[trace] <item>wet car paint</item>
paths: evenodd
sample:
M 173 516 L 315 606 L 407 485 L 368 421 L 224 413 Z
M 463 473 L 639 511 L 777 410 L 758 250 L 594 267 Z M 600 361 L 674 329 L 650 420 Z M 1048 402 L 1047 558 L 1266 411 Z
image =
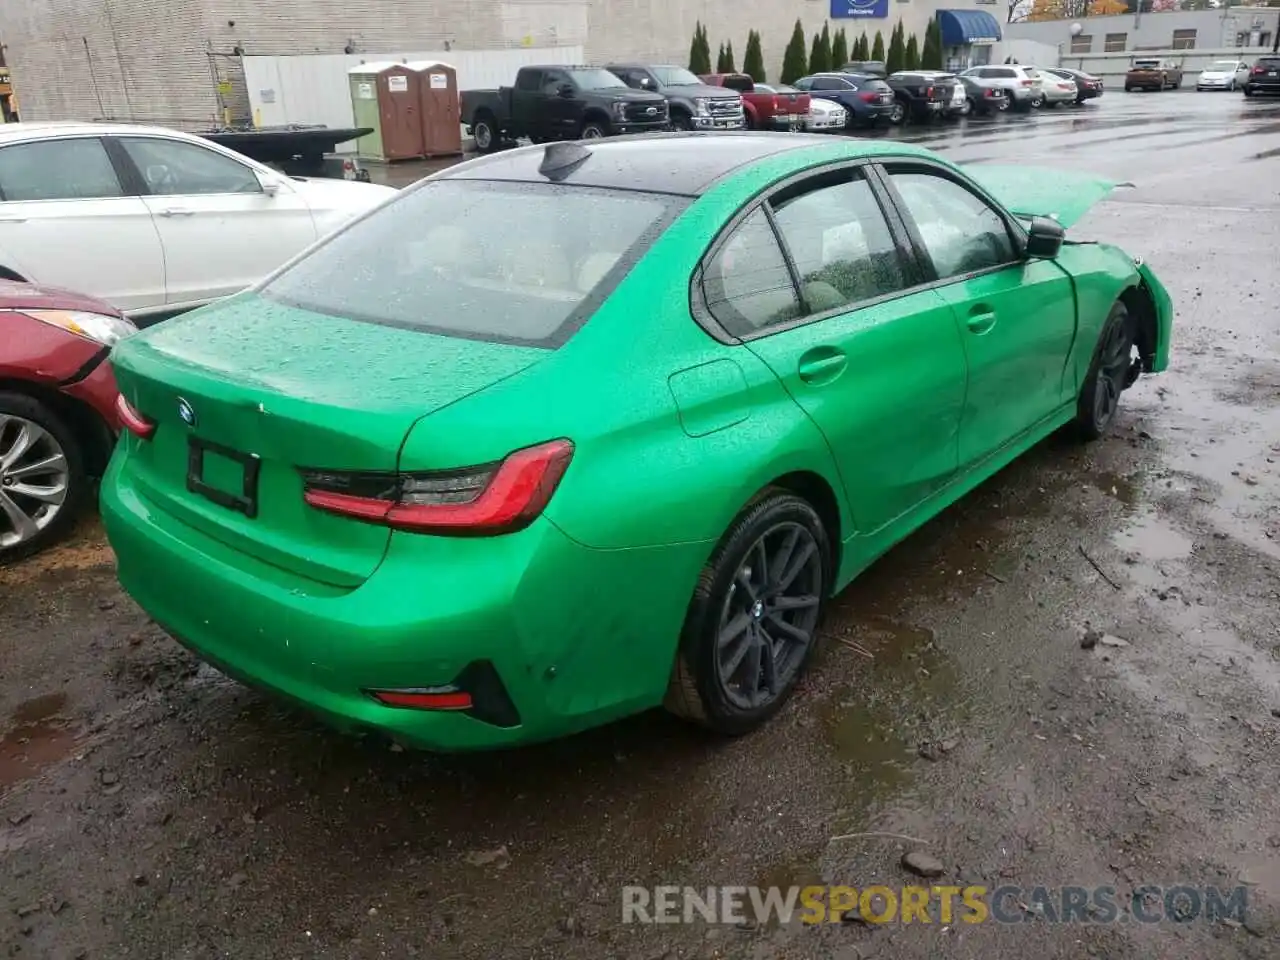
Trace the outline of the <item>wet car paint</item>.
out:
M 657 714 L 517 755 L 434 760 L 328 734 L 305 718 L 197 668 L 120 596 L 97 529 L 46 559 L 0 575 L 0 621 L 12 637 L 0 686 L 0 723 L 15 731 L 39 711 L 23 702 L 63 690 L 58 722 L 76 736 L 63 765 L 46 765 L 41 727 L 22 777 L 0 785 L 0 827 L 8 870 L 0 935 L 35 956 L 198 955 L 341 957 L 607 957 L 986 958 L 1260 960 L 1277 950 L 1275 861 L 1280 844 L 1276 718 L 1280 695 L 1275 618 L 1280 588 L 1280 311 L 1272 254 L 1280 245 L 1280 206 L 1272 166 L 1280 152 L 1280 108 L 1274 100 L 1112 93 L 1083 107 L 896 132 L 958 160 L 1055 166 L 1134 183 L 1095 208 L 1069 235 L 1115 242 L 1150 261 L 1180 305 L 1170 371 L 1126 393 L 1117 436 L 1086 451 L 1053 437 L 894 549 L 838 598 L 825 627 L 830 645 L 801 692 L 769 730 L 732 744 L 710 742 Z M 898 859 L 913 844 L 881 835 L 831 842 L 849 832 L 915 837 L 946 866 L 941 883 L 1114 885 L 1124 896 L 1143 883 L 1253 884 L 1246 923 L 944 925 L 737 927 L 621 925 L 619 888 L 624 884 L 909 883 Z M 1080 649 L 1085 622 L 1129 640 L 1130 648 Z M 920 757 L 921 745 L 956 741 L 937 761 Z M 1219 176 L 1203 177 L 1204 146 L 1212 142 Z

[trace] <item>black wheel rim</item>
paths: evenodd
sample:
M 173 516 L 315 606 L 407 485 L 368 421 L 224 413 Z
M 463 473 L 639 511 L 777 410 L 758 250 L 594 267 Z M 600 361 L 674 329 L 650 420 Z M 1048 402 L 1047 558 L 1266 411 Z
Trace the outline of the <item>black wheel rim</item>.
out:
M 1113 324 L 1101 349 L 1094 400 L 1095 422 L 1100 426 L 1109 422 L 1115 413 L 1131 361 L 1132 345 L 1128 324 L 1123 321 Z
M 477 145 L 481 150 L 486 149 L 490 146 L 492 139 L 492 134 L 490 129 L 486 123 L 481 122 L 475 126 L 475 137 Z
M 823 556 L 813 533 L 800 523 L 789 522 L 776 525 L 759 537 L 747 552 L 726 595 L 717 631 L 717 674 L 724 693 L 733 704 L 746 709 L 759 708 L 778 698 L 793 682 L 812 642 L 817 625 L 823 584 Z

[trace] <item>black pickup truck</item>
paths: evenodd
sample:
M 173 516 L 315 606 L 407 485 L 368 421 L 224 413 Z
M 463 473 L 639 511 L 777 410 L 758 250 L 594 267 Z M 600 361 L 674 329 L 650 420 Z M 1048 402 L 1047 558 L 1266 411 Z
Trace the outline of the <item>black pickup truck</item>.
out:
M 943 116 L 952 100 L 958 79 L 949 75 L 950 79 L 937 79 L 929 73 L 901 71 L 890 75 L 885 79 L 895 94 L 895 110 L 892 122 L 897 123 L 906 120 L 923 120 Z
M 481 152 L 490 152 L 522 136 L 535 141 L 587 139 L 623 134 L 668 130 L 670 121 L 666 99 L 656 93 L 633 90 L 614 74 L 599 67 L 551 65 L 520 67 L 514 85 L 485 90 L 465 90 L 460 93 L 463 122 Z

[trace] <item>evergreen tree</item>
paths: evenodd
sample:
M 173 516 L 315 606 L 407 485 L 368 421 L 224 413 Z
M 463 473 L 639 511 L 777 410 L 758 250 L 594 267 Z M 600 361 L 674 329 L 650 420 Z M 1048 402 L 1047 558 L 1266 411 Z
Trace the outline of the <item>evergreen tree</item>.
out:
M 870 58 L 870 49 L 867 36 L 864 31 L 855 43 L 851 59 L 857 61 L 864 61 Z
M 930 21 L 926 31 L 921 56 L 921 68 L 936 70 L 942 69 L 942 55 L 939 23 L 935 16 Z
M 756 83 L 766 83 L 767 79 L 764 64 L 760 37 L 757 31 L 751 30 L 748 35 L 747 45 L 744 56 L 743 67 L 743 72 L 751 76 Z
M 868 59 L 872 61 L 884 62 L 886 57 L 885 44 L 881 32 L 877 31 L 875 35 Z
M 833 62 L 831 36 L 828 24 L 824 22 L 820 41 L 821 55 L 825 70 L 833 70 L 843 65 L 843 63 L 838 63 Z
M 791 38 L 785 50 L 781 78 L 781 83 L 790 84 L 806 74 L 808 67 L 805 38 L 801 21 L 797 19 Z
M 820 34 L 815 32 L 810 49 L 807 65 L 807 73 L 811 74 L 821 72 L 826 72 L 829 66 L 823 62 L 820 38 Z
M 905 50 L 904 65 L 904 69 L 909 70 L 916 70 L 921 69 L 921 61 L 920 52 L 917 41 L 916 35 L 912 34 L 908 39 Z
M 839 69 L 850 60 L 850 55 L 845 28 L 841 26 L 834 35 L 832 45 L 831 62 L 834 69 Z
M 885 57 L 886 69 L 890 75 L 904 69 L 905 49 L 903 37 L 903 26 L 901 22 L 892 29 L 887 52 Z
M 700 21 L 696 24 L 694 36 L 690 46 L 689 69 L 694 74 L 706 74 L 711 72 L 711 63 L 709 42 L 705 28 Z
M 736 73 L 735 57 L 731 40 L 725 42 L 724 55 L 724 69 L 720 72 L 732 73 Z

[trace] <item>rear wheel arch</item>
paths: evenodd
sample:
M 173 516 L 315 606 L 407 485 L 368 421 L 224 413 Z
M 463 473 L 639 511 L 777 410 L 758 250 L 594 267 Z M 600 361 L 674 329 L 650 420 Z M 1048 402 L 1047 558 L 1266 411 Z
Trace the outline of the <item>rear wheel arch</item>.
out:
M 780 476 L 767 485 L 752 498 L 751 503 L 780 490 L 794 494 L 809 503 L 821 519 L 829 539 L 831 554 L 829 562 L 833 585 L 839 568 L 842 552 L 842 536 L 843 526 L 839 500 L 828 481 L 817 472 L 801 470 Z

